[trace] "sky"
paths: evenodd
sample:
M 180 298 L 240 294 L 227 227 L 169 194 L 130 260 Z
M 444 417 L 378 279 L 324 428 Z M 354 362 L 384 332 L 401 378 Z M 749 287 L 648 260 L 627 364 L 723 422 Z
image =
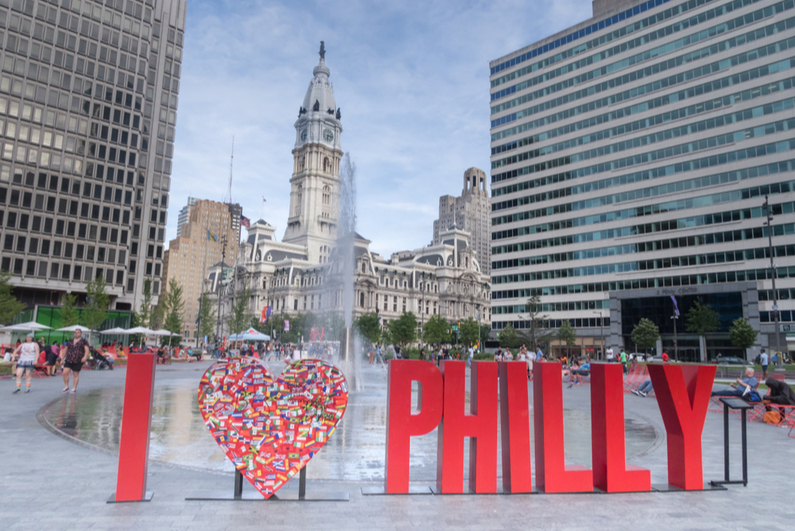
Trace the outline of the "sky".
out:
M 189 197 L 227 201 L 233 138 L 234 146 L 232 200 L 243 205 L 243 214 L 254 222 L 260 218 L 277 227 L 277 238 L 282 239 L 288 212 L 295 134 L 294 124 L 318 59 L 319 42 L 324 41 L 336 102 L 342 113 L 342 149 L 351 156 L 357 171 L 357 231 L 371 241 L 371 250 L 387 257 L 394 252 L 419 248 L 431 242 L 433 222 L 437 218 L 440 195 L 462 195 L 464 170 L 476 166 L 490 175 L 489 62 L 591 17 L 590 0 L 525 1 L 520 0 L 458 1 L 305 1 L 189 0 L 183 55 L 167 239 L 176 237 L 177 216 Z

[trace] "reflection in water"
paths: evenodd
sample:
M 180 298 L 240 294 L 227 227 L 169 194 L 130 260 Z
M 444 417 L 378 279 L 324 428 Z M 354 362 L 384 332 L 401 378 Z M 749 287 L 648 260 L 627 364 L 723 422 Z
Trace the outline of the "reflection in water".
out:
M 351 394 L 346 413 L 336 432 L 307 468 L 308 477 L 319 479 L 356 480 L 383 480 L 385 453 L 386 385 L 385 371 L 365 370 L 369 373 L 362 391 Z M 232 472 L 234 468 L 211 437 L 200 415 L 197 397 L 198 379 L 175 381 L 157 385 L 155 390 L 150 449 L 150 458 L 177 465 Z M 58 430 L 85 442 L 113 451 L 118 451 L 122 409 L 123 387 L 90 391 L 77 396 L 69 395 L 46 409 L 45 419 Z M 563 412 L 567 462 L 589 466 L 591 462 L 590 411 L 568 409 Z M 410 464 L 412 481 L 434 481 L 436 473 L 436 430 L 424 436 L 412 438 Z M 628 417 L 625 423 L 626 433 L 627 460 L 631 462 L 661 442 L 652 425 L 638 419 Z M 465 444 L 465 463 L 468 462 L 468 444 Z M 273 366 L 274 374 L 280 368 Z

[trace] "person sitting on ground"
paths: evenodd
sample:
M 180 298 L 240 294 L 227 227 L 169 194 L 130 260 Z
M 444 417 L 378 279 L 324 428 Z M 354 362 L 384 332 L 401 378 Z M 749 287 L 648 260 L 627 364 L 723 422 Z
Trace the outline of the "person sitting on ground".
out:
M 631 391 L 634 395 L 646 397 L 653 391 L 653 384 L 648 376 L 637 388 Z M 669 359 L 668 355 L 663 351 L 662 358 L 663 363 L 668 363 Z
M 754 374 L 754 368 L 746 368 L 743 379 L 737 378 L 735 383 L 729 385 L 733 388 L 720 391 L 713 391 L 711 396 L 731 396 L 740 397 L 749 402 L 757 402 L 761 401 L 757 393 L 758 381 Z
M 571 374 L 569 387 L 572 387 L 572 385 L 583 385 L 583 376 L 589 376 L 590 372 L 590 360 L 581 366 L 579 365 L 579 361 L 575 361 L 576 367 L 571 369 L 570 374 Z
M 190 346 L 187 351 L 188 358 L 189 357 L 196 357 L 196 361 L 201 361 L 202 357 L 202 353 L 201 349 L 197 349 L 195 352 Z
M 109 352 L 107 347 L 102 347 L 101 352 L 101 357 L 108 365 L 110 370 L 113 370 L 114 366 L 113 367 L 114 360 L 113 356 L 111 356 Z

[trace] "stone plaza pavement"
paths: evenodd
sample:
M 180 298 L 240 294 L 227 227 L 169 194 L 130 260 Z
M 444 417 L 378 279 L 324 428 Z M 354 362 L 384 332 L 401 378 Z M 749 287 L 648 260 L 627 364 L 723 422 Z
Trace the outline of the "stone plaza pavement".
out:
M 790 529 L 795 519 L 791 493 L 795 474 L 795 439 L 787 437 L 788 430 L 755 423 L 749 426 L 749 486 L 730 486 L 727 491 L 684 493 L 594 494 L 559 495 L 363 496 L 360 487 L 378 485 L 373 481 L 313 480 L 310 472 L 307 491 L 318 489 L 350 492 L 350 502 L 187 502 L 184 497 L 197 489 L 232 489 L 233 474 L 150 462 L 148 488 L 155 493 L 150 503 L 106 504 L 106 500 L 114 490 L 118 457 L 109 451 L 75 443 L 44 429 L 36 414 L 50 402 L 61 399 L 62 379 L 34 379 L 31 394 L 12 395 L 13 380 L 0 379 L 0 438 L 3 454 L 0 470 L 0 528 L 7 530 L 104 529 L 164 530 L 281 529 L 542 529 L 547 530 L 580 529 L 749 530 Z M 663 425 L 654 399 L 625 395 L 626 412 L 651 423 L 660 441 L 632 462 L 651 469 L 653 484 L 666 481 L 666 452 Z M 703 439 L 705 479 L 723 479 L 723 415 L 708 413 Z M 78 395 L 97 389 L 121 388 L 126 370 L 83 372 Z M 198 380 L 209 363 L 158 367 L 157 388 L 178 380 Z M 564 390 L 564 407 L 589 412 L 589 385 Z M 733 420 L 733 478 L 739 477 L 739 421 Z M 379 387 L 385 384 L 385 370 L 366 366 L 365 377 Z M 297 491 L 296 479 L 282 491 Z M 418 484 L 429 485 L 426 477 Z

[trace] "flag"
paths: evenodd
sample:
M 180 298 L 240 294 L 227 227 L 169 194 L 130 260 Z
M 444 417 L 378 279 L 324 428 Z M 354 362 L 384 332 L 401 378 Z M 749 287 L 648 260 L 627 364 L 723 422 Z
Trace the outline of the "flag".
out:
M 246 217 L 241 214 L 241 219 L 240 221 L 241 225 L 245 227 L 246 229 L 250 229 L 250 219 Z
M 289 320 L 285 320 L 284 323 L 284 331 L 289 331 Z
M 208 229 L 207 232 L 207 240 L 209 241 L 218 242 L 218 236 L 210 231 Z
M 680 314 L 675 296 L 674 295 L 670 295 L 674 305 L 674 308 L 675 316 L 679 318 Z
M 272 306 L 265 306 L 261 312 L 260 323 L 263 323 L 268 322 L 267 321 L 270 316 L 272 312 Z

